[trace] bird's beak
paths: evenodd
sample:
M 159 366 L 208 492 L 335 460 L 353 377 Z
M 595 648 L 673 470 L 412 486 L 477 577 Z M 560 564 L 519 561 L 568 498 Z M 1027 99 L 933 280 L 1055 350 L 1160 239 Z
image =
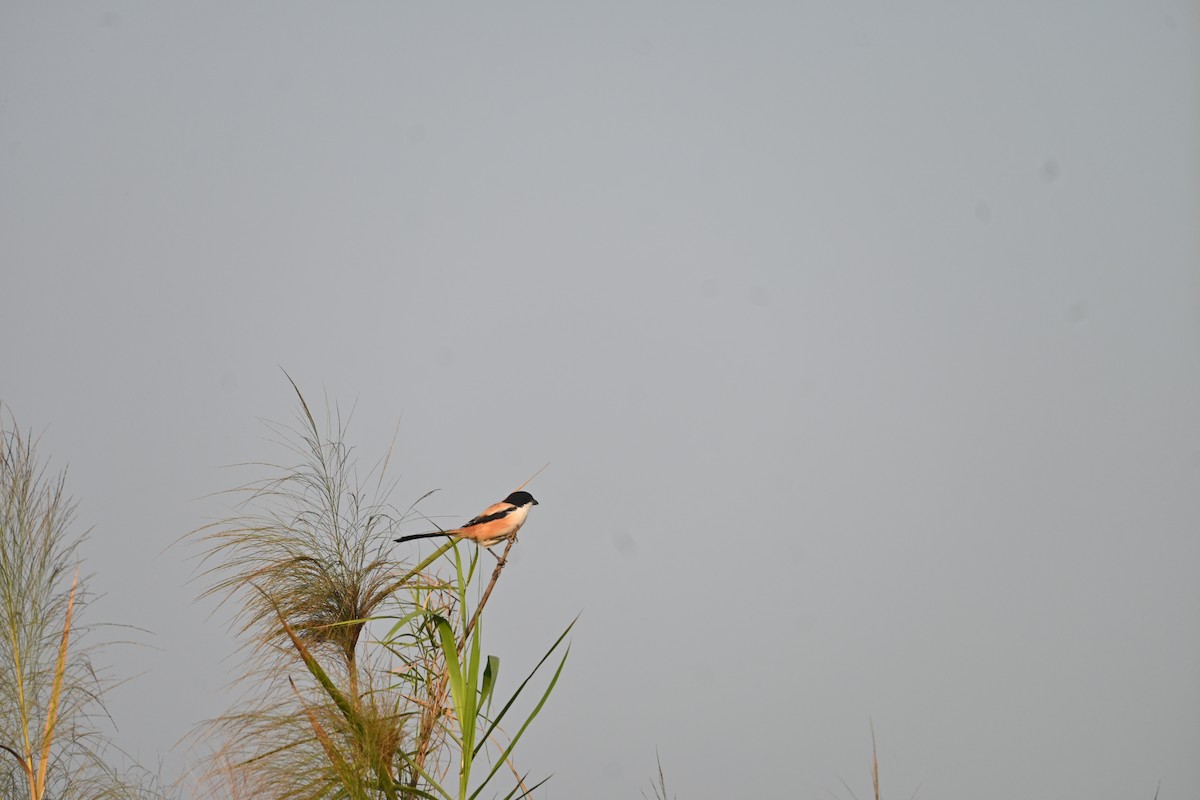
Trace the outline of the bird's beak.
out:
M 540 503 L 535 499 L 533 499 L 532 502 L 533 505 L 539 505 Z

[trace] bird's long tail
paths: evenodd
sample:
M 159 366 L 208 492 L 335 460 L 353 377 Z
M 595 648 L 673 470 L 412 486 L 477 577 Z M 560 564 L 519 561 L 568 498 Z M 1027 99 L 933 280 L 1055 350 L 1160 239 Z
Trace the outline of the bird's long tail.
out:
M 428 538 L 432 538 L 444 536 L 453 535 L 453 533 L 448 531 L 438 531 L 435 532 L 407 535 L 394 540 L 396 542 L 403 542 Z

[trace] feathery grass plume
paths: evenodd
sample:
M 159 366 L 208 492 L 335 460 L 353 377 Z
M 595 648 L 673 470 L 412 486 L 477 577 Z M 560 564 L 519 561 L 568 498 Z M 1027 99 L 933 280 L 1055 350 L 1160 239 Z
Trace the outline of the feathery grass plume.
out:
M 287 641 L 276 615 L 276 608 L 309 646 L 321 652 L 332 650 L 347 669 L 356 663 L 358 639 L 367 620 L 397 589 L 396 565 L 387 554 L 390 527 L 402 517 L 386 500 L 390 488 L 383 485 L 386 461 L 360 479 L 354 451 L 343 441 L 348 420 L 326 418 L 322 431 L 299 390 L 295 389 L 302 409 L 298 425 L 291 428 L 269 424 L 281 444 L 300 459 L 293 465 L 257 464 L 275 474 L 232 491 L 244 497 L 235 516 L 202 528 L 208 576 L 216 580 L 204 594 L 238 599 L 242 604 L 234 616 L 256 655 L 272 663 L 282 655 L 285 668 L 295 657 L 290 648 L 279 646 Z M 368 497 L 364 484 L 376 476 L 375 496 Z
M 259 797 L 299 798 L 374 796 L 369 790 L 381 764 L 391 764 L 405 736 L 408 714 L 402 710 L 402 700 L 377 680 L 388 673 L 364 645 L 363 633 L 373 617 L 398 606 L 397 589 L 418 577 L 390 558 L 392 528 L 406 516 L 387 502 L 393 485 L 385 482 L 390 453 L 372 469 L 361 475 L 353 448 L 344 441 L 348 423 L 335 408 L 320 425 L 293 381 L 300 409 L 297 424 L 291 427 L 268 424 L 278 440 L 296 459 L 293 464 L 257 464 L 271 474 L 233 492 L 243 496 L 233 516 L 196 531 L 204 547 L 205 574 L 213 581 L 205 593 L 236 604 L 233 623 L 248 652 L 241 680 L 243 696 L 228 713 L 211 722 L 207 732 L 216 735 L 215 783 L 253 785 Z M 312 679 L 313 663 L 318 664 L 327 684 Z M 330 687 L 346 702 L 343 709 L 331 700 Z M 332 744 L 345 758 L 331 759 Z
M 51 475 L 37 457 L 37 439 L 19 429 L 13 417 L 0 406 L 0 766 L 0 781 L 5 797 L 54 798 L 112 798 L 160 796 L 143 771 L 133 766 L 123 773 L 112 764 L 127 761 L 106 735 L 103 724 L 110 721 L 101 697 L 111 683 L 94 667 L 92 657 L 99 646 L 88 644 L 89 627 L 77 621 L 87 604 L 86 577 L 78 575 L 78 551 L 84 537 L 71 532 L 76 505 L 65 492 L 65 472 Z

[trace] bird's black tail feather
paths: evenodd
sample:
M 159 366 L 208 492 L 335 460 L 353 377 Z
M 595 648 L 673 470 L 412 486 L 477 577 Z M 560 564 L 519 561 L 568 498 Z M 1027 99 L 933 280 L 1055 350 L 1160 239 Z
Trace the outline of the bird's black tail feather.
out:
M 438 537 L 450 535 L 450 534 L 441 531 L 428 533 L 408 535 L 394 540 L 396 542 L 403 542 L 421 539 Z

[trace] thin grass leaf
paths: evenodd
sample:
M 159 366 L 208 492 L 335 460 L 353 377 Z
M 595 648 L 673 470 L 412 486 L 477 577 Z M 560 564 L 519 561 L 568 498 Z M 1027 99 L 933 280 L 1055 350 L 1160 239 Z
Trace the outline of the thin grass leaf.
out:
M 426 615 L 423 609 L 418 608 L 402 616 L 381 638 L 381 641 L 386 642 L 392 641 L 396 637 L 397 633 L 415 619 Z
M 431 615 L 435 624 L 446 663 L 450 688 L 456 712 L 461 718 L 465 711 L 465 705 L 463 701 L 465 694 L 464 682 L 458 657 L 456 642 L 453 631 L 448 621 L 439 615 Z
M 456 585 L 458 596 L 459 608 L 467 608 L 467 597 L 468 583 L 464 576 L 461 551 L 458 545 L 458 540 L 454 541 L 454 559 L 457 581 Z
M 669 793 L 665 783 L 665 774 L 662 765 L 661 756 L 656 746 L 656 758 L 658 777 L 658 784 L 651 783 L 651 787 L 656 800 L 668 800 Z M 644 790 L 641 796 L 646 797 Z
M 558 638 L 509 699 L 500 712 L 493 720 L 480 741 L 480 746 L 489 739 L 492 733 L 498 726 L 503 719 L 505 715 L 529 682 L 567 636 L 578 620 L 578 614 Z
M 483 683 L 480 696 L 480 705 L 486 708 L 490 711 L 491 702 L 495 685 L 498 678 L 499 666 L 499 657 L 488 655 L 487 662 L 484 670 Z
M 533 786 L 526 789 L 517 797 L 513 798 L 514 793 L 523 788 L 524 779 L 529 774 L 528 773 L 520 778 L 517 785 L 505 796 L 504 800 L 521 800 L 531 795 L 531 793 L 549 781 L 552 775 L 547 776 Z
M 55 669 L 53 686 L 46 713 L 46 722 L 42 740 L 42 746 L 34 795 L 35 800 L 40 800 L 45 792 L 46 777 L 50 759 L 50 751 L 54 736 L 54 731 L 58 718 L 58 708 L 65 672 L 69 637 L 78 581 L 78 570 L 76 570 L 72 583 L 65 616 L 64 626 Z
M 466 693 L 465 701 L 466 705 L 467 719 L 460 723 L 464 730 L 464 751 L 469 754 L 467 764 L 473 755 L 479 700 L 478 688 L 479 684 L 480 640 L 480 628 L 476 628 L 475 634 L 471 639 L 467 665 L 466 686 L 470 689 Z
M 872 775 L 875 800 L 881 800 L 879 766 L 877 752 L 875 732 L 872 719 L 870 723 L 870 727 L 872 746 Z
M 0 748 L 12 755 L 26 775 L 31 785 L 32 785 L 34 777 L 30 768 L 25 759 L 18 753 L 6 745 L 0 744 Z
M 389 583 L 381 589 L 381 593 L 389 595 L 406 586 L 412 578 L 418 575 L 427 568 L 456 544 L 456 540 L 452 539 L 422 561 L 415 567 L 399 578 Z

